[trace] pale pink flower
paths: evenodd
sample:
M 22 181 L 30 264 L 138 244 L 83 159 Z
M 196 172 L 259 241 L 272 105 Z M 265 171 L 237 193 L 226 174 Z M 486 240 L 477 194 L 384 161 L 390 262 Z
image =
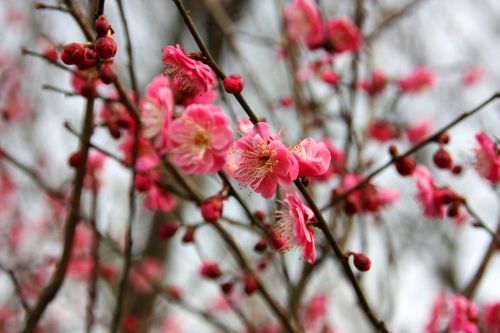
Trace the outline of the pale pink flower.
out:
M 232 133 L 227 116 L 224 113 L 217 105 L 207 105 L 195 104 L 187 107 L 180 117 L 173 121 L 168 130 L 168 152 L 174 163 L 187 173 L 194 174 L 214 173 L 222 169 L 224 165 L 226 156 L 232 145 Z
M 435 80 L 435 72 L 430 69 L 423 67 L 416 67 L 412 72 L 401 78 L 398 82 L 400 88 L 403 92 L 416 93 L 420 92 L 430 87 L 434 84 Z
M 159 210 L 167 213 L 172 211 L 174 207 L 176 202 L 174 196 L 169 192 L 167 190 L 160 187 L 156 184 L 152 184 L 148 190 L 144 199 L 143 205 L 146 209 L 153 210 Z
M 200 61 L 190 58 L 180 46 L 176 45 L 177 46 L 166 46 L 162 49 L 163 55 L 163 60 L 167 66 L 165 72 L 178 86 L 180 91 L 184 94 L 190 96 L 196 95 L 198 93 L 208 91 L 216 82 L 215 74 L 209 66 Z
M 253 123 L 247 118 L 238 118 L 237 123 L 237 127 L 238 131 L 242 134 L 246 134 L 247 133 L 253 129 Z
M 420 142 L 426 138 L 429 134 L 432 129 L 432 122 L 429 118 L 424 118 L 412 124 L 409 124 L 406 128 L 406 135 L 410 143 L 414 145 Z
M 482 321 L 487 332 L 492 333 L 500 333 L 500 302 L 495 302 L 497 303 L 488 304 L 483 307 Z
M 277 212 L 277 220 L 272 226 L 272 230 L 276 239 L 282 244 L 280 251 L 285 251 L 296 246 L 301 246 L 303 258 L 310 263 L 314 263 L 316 259 L 314 231 L 313 233 L 311 224 L 315 223 L 316 221 L 313 211 L 308 207 L 303 204 L 298 194 L 295 192 L 287 195 L 284 201 L 287 206 Z
M 177 316 L 170 316 L 165 319 L 162 322 L 160 330 L 160 333 L 181 333 L 185 332 L 183 323 L 186 321 Z
M 460 295 L 452 296 L 451 303 L 451 314 L 448 327 L 451 333 L 480 333 L 476 323 L 477 321 L 477 311 L 476 306 L 465 297 Z
M 338 17 L 336 18 L 332 18 L 327 24 L 327 38 L 334 52 L 342 53 L 343 52 L 356 52 L 360 50 L 362 46 L 362 37 L 360 32 L 358 28 L 349 18 L 345 17 Z
M 274 135 L 270 130 L 266 123 L 260 122 L 251 131 L 247 133 L 241 138 L 235 141 L 234 146 L 236 149 L 236 163 L 237 167 L 234 173 L 235 179 L 241 184 L 249 186 L 264 197 L 269 198 L 273 196 L 276 190 L 278 183 L 289 184 L 297 178 L 299 169 L 295 156 L 279 141 L 279 135 Z
M 173 113 L 174 101 L 169 79 L 162 75 L 158 75 L 147 87 L 144 95 L 140 102 L 141 119 L 143 136 L 148 139 L 153 139 L 157 137 L 161 134 L 159 142 L 160 146 L 165 140 L 165 133 L 169 125 Z
M 284 10 L 284 14 L 287 30 L 291 38 L 295 41 L 305 41 L 309 48 L 313 48 L 318 46 L 324 42 L 324 28 L 320 12 L 313 1 L 309 0 L 295 0 L 288 4 Z
M 426 333 L 440 333 L 442 330 L 442 323 L 447 311 L 447 304 L 446 295 L 444 292 L 440 292 L 435 299 L 431 314 L 431 317 L 425 328 Z
M 160 281 L 162 276 L 163 266 L 161 262 L 157 258 L 149 257 L 145 257 L 130 270 L 129 278 L 131 283 L 134 288 L 143 293 L 149 293 L 153 291 L 152 282 L 156 282 Z
M 476 83 L 483 78 L 486 72 L 486 70 L 483 66 L 479 65 L 478 65 L 469 69 L 469 70 L 462 74 L 461 80 L 461 84 L 464 86 L 471 86 Z
M 299 176 L 304 177 L 312 177 L 322 175 L 327 171 L 330 165 L 331 157 L 330 153 L 326 145 L 322 142 L 317 142 L 311 138 L 306 138 L 296 145 L 291 149 L 297 159 L 299 167 Z
M 500 181 L 500 157 L 499 150 L 496 144 L 483 132 L 479 132 L 475 137 L 480 146 L 475 149 L 475 167 L 479 174 L 486 179 L 495 184 Z

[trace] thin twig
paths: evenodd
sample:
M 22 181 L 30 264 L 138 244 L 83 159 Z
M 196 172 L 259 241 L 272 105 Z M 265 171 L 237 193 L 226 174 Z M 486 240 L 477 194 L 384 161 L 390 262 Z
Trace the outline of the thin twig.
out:
M 23 294 L 22 290 L 21 285 L 15 274 L 13 270 L 6 267 L 3 266 L 5 265 L 0 264 L 0 270 L 3 270 L 9 277 L 14 287 L 16 295 L 17 296 L 22 307 L 26 314 L 27 316 L 31 311 L 31 309 L 26 299 Z

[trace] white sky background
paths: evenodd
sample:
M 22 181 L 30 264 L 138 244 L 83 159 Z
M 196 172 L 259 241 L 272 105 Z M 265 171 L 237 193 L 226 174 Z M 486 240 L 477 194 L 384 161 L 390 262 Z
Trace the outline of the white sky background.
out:
M 428 92 L 405 98 L 400 105 L 398 115 L 406 122 L 414 121 L 425 115 L 434 118 L 436 129 L 455 118 L 458 114 L 479 104 L 500 88 L 499 38 L 500 34 L 500 4 L 499 0 L 426 0 L 416 11 L 393 26 L 378 40 L 373 49 L 374 65 L 395 77 L 407 73 L 418 63 L 437 69 L 437 86 Z M 389 269 L 390 276 L 386 276 L 387 250 L 382 228 L 369 219 L 361 220 L 356 224 L 365 223 L 369 242 L 366 251 L 373 261 L 373 269 L 362 278 L 370 302 L 377 305 L 385 297 L 394 297 L 394 311 L 388 322 L 394 332 L 421 333 L 430 313 L 430 307 L 441 286 L 436 271 L 438 265 L 451 259 L 455 264 L 455 274 L 459 286 L 464 286 L 475 271 L 490 239 L 484 231 L 465 226 L 456 229 L 450 221 L 431 221 L 421 217 L 421 209 L 414 199 L 415 181 L 400 178 L 389 168 L 374 181 L 384 187 L 397 187 L 402 190 L 403 200 L 382 212 L 391 232 L 397 258 L 397 266 Z M 68 119 L 76 129 L 84 108 L 81 98 L 66 98 L 56 93 L 40 90 L 41 85 L 49 83 L 66 89 L 70 88 L 69 75 L 36 59 L 25 59 L 31 78 L 26 84 L 35 102 L 37 118 L 35 124 L 6 126 L 0 123 L 0 145 L 31 165 L 36 163 L 34 150 L 47 156 L 47 180 L 52 184 L 62 184 L 70 179 L 71 171 L 66 165 L 66 159 L 77 146 L 77 140 L 62 127 L 63 122 Z M 496 227 L 500 214 L 498 195 L 471 168 L 475 134 L 480 130 L 500 136 L 498 103 L 458 126 L 450 132 L 452 139 L 448 148 L 465 169 L 463 176 L 457 178 L 438 171 L 434 173 L 439 184 L 448 184 L 462 194 L 491 228 Z M 176 9 L 169 0 L 124 1 L 132 36 L 140 88 L 144 88 L 153 76 L 161 73 L 161 47 L 172 42 L 170 34 Z M 356 307 L 351 287 L 341 275 L 337 264 L 332 261 L 312 281 L 307 294 L 324 289 L 330 296 L 330 322 L 341 332 L 371 332 L 365 320 Z M 127 216 L 126 204 L 129 174 L 110 161 L 106 169 L 99 223 L 102 231 L 119 239 Z M 239 35 L 238 43 L 254 73 L 277 103 L 279 97 L 290 93 L 285 66 L 275 58 L 276 49 L 253 43 L 250 38 Z M 213 283 L 201 281 L 196 275 L 200 260 L 192 247 L 177 245 L 172 248 L 173 255 L 166 281 L 180 283 L 194 304 L 205 307 L 217 293 Z M 28 9 L 29 2 L 2 0 L 0 10 L 2 18 L 9 6 L 20 8 L 36 18 L 41 30 L 62 43 L 84 40 L 71 18 L 61 13 L 43 12 L 34 13 Z M 243 16 L 237 30 L 278 38 L 280 23 L 276 19 L 275 0 L 254 0 Z M 87 295 L 84 286 L 69 281 L 49 311 L 69 317 L 68 327 L 79 327 L 83 322 L 66 305 L 75 303 L 75 295 Z M 493 259 L 476 295 L 479 304 L 500 299 L 500 262 L 498 256 Z M 116 63 L 122 77 L 126 77 L 126 56 L 122 30 L 114 0 L 107 0 L 106 13 L 116 32 L 114 36 L 119 46 Z M 15 29 L 1 39 L 0 48 L 14 54 L 21 45 L 40 50 L 30 33 Z M 217 236 L 207 230 L 201 230 L 201 247 L 208 258 L 228 257 L 222 264 L 223 268 L 234 268 L 234 263 L 217 244 Z M 464 90 L 459 83 L 461 73 L 478 63 L 486 68 L 486 77 L 477 84 Z M 351 14 L 353 0 L 323 1 L 326 17 Z M 375 168 L 389 159 L 386 145 L 370 144 L 366 149 L 366 157 L 373 159 Z M 25 210 L 26 220 L 35 220 L 45 209 L 36 204 L 37 196 L 22 202 L 30 206 Z M 104 130 L 98 130 L 93 140 L 103 146 L 116 151 L 116 145 Z M 137 225 L 138 232 L 137 247 L 144 243 L 144 230 L 151 213 L 141 212 Z M 193 318 L 184 314 L 186 332 L 212 330 Z M 258 114 L 264 114 L 265 106 L 247 84 L 246 95 Z M 222 64 L 227 72 L 241 72 L 241 66 L 234 58 L 226 55 Z M 456 253 L 451 253 L 446 249 L 438 232 L 444 230 L 446 235 L 457 244 Z M 3 275 L 0 282 L 0 298 L 9 296 L 10 284 Z M 368 4 L 379 2 L 387 8 L 398 8 L 403 1 L 366 0 Z M 381 18 L 368 10 L 367 32 L 371 30 Z M 358 227 L 347 248 L 355 250 L 361 247 Z M 257 195 L 248 196 L 248 203 L 255 209 L 266 203 Z M 238 238 L 250 252 L 255 239 L 238 233 Z M 42 253 L 58 254 L 56 244 L 45 244 L 41 238 Z M 291 269 L 298 268 L 299 254 L 295 252 L 286 256 Z M 435 146 L 424 149 L 420 156 L 430 165 Z M 231 202 L 226 209 L 228 215 L 241 216 L 238 207 Z M 186 215 L 187 221 L 194 223 L 202 219 L 194 209 Z M 183 45 L 187 50 L 196 49 L 193 40 L 186 34 Z M 282 122 L 289 138 L 295 139 L 292 123 Z M 332 125 L 337 144 L 343 137 L 342 128 Z M 365 102 L 358 104 L 359 123 L 364 122 Z M 294 119 L 290 110 L 279 110 L 280 119 Z M 374 308 L 385 317 L 390 313 L 386 305 Z M 115 303 L 103 301 L 100 305 L 105 312 Z M 320 95 L 326 91 L 313 81 L 312 85 Z M 240 116 L 245 115 L 234 102 L 234 107 Z M 387 285 L 381 287 L 388 280 L 391 294 L 386 294 Z M 266 283 L 273 290 L 270 273 Z M 251 302 L 259 304 L 258 297 L 253 296 Z M 209 180 L 208 185 L 219 184 Z M 177 234 L 175 243 L 181 243 Z M 245 198 L 248 190 L 242 189 Z

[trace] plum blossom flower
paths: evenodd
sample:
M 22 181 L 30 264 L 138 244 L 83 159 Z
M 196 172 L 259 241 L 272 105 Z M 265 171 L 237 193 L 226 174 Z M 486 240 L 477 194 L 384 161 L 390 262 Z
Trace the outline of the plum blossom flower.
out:
M 316 259 L 315 244 L 314 233 L 310 225 L 316 221 L 313 211 L 308 207 L 303 204 L 298 194 L 295 192 L 287 195 L 284 201 L 287 206 L 277 212 L 277 220 L 272 226 L 273 236 L 280 241 L 281 247 L 277 250 L 285 251 L 299 245 L 303 248 L 302 253 L 304 259 L 310 263 L 314 263 Z
M 333 51 L 340 53 L 347 52 L 356 52 L 360 50 L 362 46 L 362 39 L 361 34 L 358 28 L 349 18 L 345 17 L 339 17 L 333 18 L 327 23 L 327 37 L 332 47 Z
M 482 317 L 485 328 L 487 332 L 498 333 L 500 332 L 500 302 L 495 302 L 497 303 L 488 304 L 484 306 L 482 311 L 483 315 Z
M 229 126 L 229 120 L 222 110 L 217 105 L 195 105 L 188 106 L 179 118 L 173 121 L 168 130 L 168 152 L 174 163 L 187 173 L 194 174 L 214 173 L 222 169 L 224 165 L 226 156 L 232 145 L 232 132 Z
M 334 175 L 344 172 L 345 166 L 345 154 L 340 148 L 336 147 L 332 141 L 327 138 L 324 138 L 320 141 L 325 144 L 330 153 L 331 158 L 330 160 L 330 164 L 327 171 L 323 174 L 315 178 L 318 180 L 325 181 L 329 179 Z
M 147 87 L 144 96 L 140 102 L 140 107 L 142 127 L 142 133 L 145 138 L 150 139 L 156 138 L 161 134 L 161 140 L 160 144 L 164 142 L 166 137 L 165 133 L 171 120 L 173 112 L 174 101 L 169 79 L 162 75 L 158 75 Z
M 410 143 L 414 145 L 420 142 L 426 138 L 429 134 L 432 128 L 432 122 L 429 118 L 424 118 L 412 124 L 409 124 L 406 128 L 406 135 Z
M 324 39 L 324 28 L 320 12 L 312 0 L 295 0 L 288 4 L 284 11 L 284 15 L 288 32 L 291 38 L 295 41 L 305 41 L 309 48 L 313 48 L 323 43 Z
M 360 88 L 367 92 L 369 94 L 374 96 L 378 95 L 383 92 L 388 82 L 386 74 L 382 71 L 377 69 L 372 72 L 371 77 L 370 79 L 364 80 L 360 82 Z
M 448 325 L 450 332 L 479 333 L 479 330 L 476 323 L 477 317 L 477 308 L 473 303 L 463 296 L 459 295 L 454 295 L 451 300 L 451 314 Z
M 160 158 L 150 142 L 143 137 L 139 137 L 139 143 L 137 163 L 137 170 L 140 172 L 146 172 L 157 167 L 160 162 Z M 127 140 L 120 145 L 120 149 L 124 152 L 125 156 L 125 160 L 128 164 L 132 164 L 132 152 L 134 141 L 134 137 L 130 136 Z
M 427 333 L 441 333 L 442 322 L 446 314 L 447 308 L 447 304 L 446 295 L 444 292 L 440 292 L 437 296 L 435 300 L 432 308 L 431 317 L 429 321 L 426 326 L 425 331 Z
M 398 82 L 401 91 L 411 93 L 417 93 L 429 88 L 434 84 L 435 80 L 435 73 L 430 69 L 423 67 L 416 67 L 412 72 L 401 78 Z
M 329 150 L 323 142 L 317 142 L 311 138 L 306 138 L 292 148 L 292 151 L 297 159 L 299 167 L 299 176 L 304 177 L 312 177 L 322 175 L 327 171 L 330 165 L 331 156 Z
M 236 150 L 236 156 L 234 178 L 241 184 L 248 185 L 255 191 L 260 194 L 265 198 L 269 198 L 273 196 L 276 190 L 278 183 L 289 184 L 297 178 L 299 169 L 297 161 L 293 154 L 279 141 L 279 134 L 274 136 L 266 123 L 260 122 L 254 126 L 253 130 L 247 133 L 241 138 L 235 141 L 234 146 Z
M 475 137 L 480 146 L 475 149 L 475 167 L 480 175 L 494 184 L 500 182 L 500 157 L 499 150 L 496 145 L 484 132 L 479 132 Z
M 186 95 L 191 96 L 195 95 L 198 93 L 208 91 L 216 82 L 215 74 L 209 66 L 200 61 L 190 58 L 179 45 L 173 46 L 169 45 L 164 47 L 162 50 L 163 54 L 163 60 L 166 65 L 165 74 L 171 78 L 174 82 L 174 84 L 178 84 L 179 91 Z
M 367 130 L 370 137 L 380 142 L 384 142 L 389 141 L 398 137 L 397 129 L 390 123 L 385 121 L 373 121 L 368 124 Z

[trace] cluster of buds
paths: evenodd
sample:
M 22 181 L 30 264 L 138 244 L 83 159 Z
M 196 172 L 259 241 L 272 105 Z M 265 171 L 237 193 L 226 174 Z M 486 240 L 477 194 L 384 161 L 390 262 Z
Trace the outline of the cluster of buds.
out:
M 463 168 L 459 165 L 454 165 L 453 160 L 451 154 L 443 147 L 450 142 L 450 136 L 447 132 L 443 132 L 437 139 L 437 143 L 439 143 L 440 147 L 433 155 L 433 161 L 436 166 L 441 169 L 450 170 L 454 174 L 460 174 Z
M 395 166 L 398 173 L 403 177 L 412 175 L 414 172 L 416 168 L 416 163 L 414 159 L 410 156 L 405 156 L 399 157 L 397 148 L 394 144 L 389 147 L 389 154 L 390 152 L 392 158 L 395 159 Z
M 93 43 L 79 43 L 73 42 L 65 45 L 61 54 L 61 59 L 66 65 L 76 65 L 79 71 L 77 77 L 85 79 L 85 84 L 92 87 L 86 87 L 83 94 L 81 90 L 79 92 L 86 97 L 92 96 L 95 92 L 95 88 L 98 77 L 104 84 L 110 84 L 115 80 L 116 75 L 111 65 L 117 50 L 117 45 L 112 37 L 113 31 L 112 27 L 104 16 L 100 16 L 95 23 L 95 28 L 97 35 L 97 40 Z

